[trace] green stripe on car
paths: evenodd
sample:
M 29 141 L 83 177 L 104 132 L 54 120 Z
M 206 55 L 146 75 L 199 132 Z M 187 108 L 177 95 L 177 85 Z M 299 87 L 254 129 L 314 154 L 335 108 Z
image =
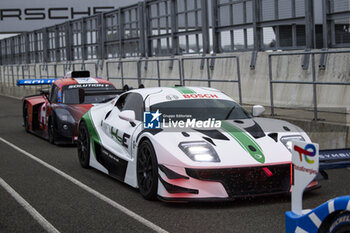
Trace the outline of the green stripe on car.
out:
M 182 94 L 196 94 L 196 92 L 191 89 L 187 87 L 179 86 L 175 86 L 177 87 L 173 87 Z
M 226 121 L 222 121 L 221 128 L 236 140 L 244 150 L 248 152 L 254 159 L 260 163 L 265 163 L 265 157 L 260 146 L 256 143 L 254 139 L 245 132 L 239 128 Z

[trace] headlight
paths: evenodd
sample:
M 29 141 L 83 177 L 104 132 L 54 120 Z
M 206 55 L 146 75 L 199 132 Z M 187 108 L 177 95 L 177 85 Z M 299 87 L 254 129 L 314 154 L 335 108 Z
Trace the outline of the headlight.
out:
M 292 151 L 292 141 L 305 141 L 305 139 L 300 135 L 290 135 L 292 136 L 287 136 L 281 137 L 280 141 L 284 144 L 289 151 Z
M 56 115 L 61 121 L 66 122 L 73 124 L 75 124 L 75 121 L 71 114 L 66 110 L 64 109 L 56 109 Z
M 209 144 L 203 141 L 199 141 L 195 142 L 180 142 L 179 147 L 191 160 L 199 162 L 220 162 L 219 156 L 217 154 L 214 148 Z

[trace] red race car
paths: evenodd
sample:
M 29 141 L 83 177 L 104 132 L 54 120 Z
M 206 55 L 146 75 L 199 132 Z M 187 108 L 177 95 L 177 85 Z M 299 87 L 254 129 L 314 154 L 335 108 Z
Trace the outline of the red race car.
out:
M 23 99 L 23 117 L 25 130 L 35 134 L 48 140 L 54 144 L 72 144 L 76 142 L 78 134 L 77 127 L 80 119 L 94 104 L 106 102 L 120 93 L 111 82 L 100 78 L 91 78 L 89 71 L 73 71 L 68 73 L 64 78 L 56 79 L 44 79 L 18 80 L 17 85 L 35 85 L 52 84 L 51 91 L 41 91 L 40 95 L 28 96 Z

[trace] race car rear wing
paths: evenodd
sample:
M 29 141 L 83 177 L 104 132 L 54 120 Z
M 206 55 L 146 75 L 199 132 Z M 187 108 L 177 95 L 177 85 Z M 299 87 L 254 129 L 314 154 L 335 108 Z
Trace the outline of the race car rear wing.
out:
M 347 149 L 342 149 L 324 150 L 320 150 L 319 153 L 319 160 L 320 164 L 319 169 L 322 170 L 334 169 L 339 168 L 343 168 L 350 167 L 350 148 L 345 148 Z
M 16 85 L 18 86 L 31 85 L 50 85 L 57 79 L 24 79 L 20 80 L 17 80 L 17 81 Z

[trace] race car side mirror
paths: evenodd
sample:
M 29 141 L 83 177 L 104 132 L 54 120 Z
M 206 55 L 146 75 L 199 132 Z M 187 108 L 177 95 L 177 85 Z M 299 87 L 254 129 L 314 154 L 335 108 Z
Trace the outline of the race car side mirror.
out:
M 125 110 L 119 113 L 119 118 L 120 118 L 127 121 L 131 123 L 134 123 L 135 119 L 136 119 L 135 114 L 136 113 L 132 110 Z
M 265 108 L 263 106 L 259 105 L 254 105 L 252 108 L 252 115 L 255 117 L 257 117 L 261 115 L 265 112 Z

